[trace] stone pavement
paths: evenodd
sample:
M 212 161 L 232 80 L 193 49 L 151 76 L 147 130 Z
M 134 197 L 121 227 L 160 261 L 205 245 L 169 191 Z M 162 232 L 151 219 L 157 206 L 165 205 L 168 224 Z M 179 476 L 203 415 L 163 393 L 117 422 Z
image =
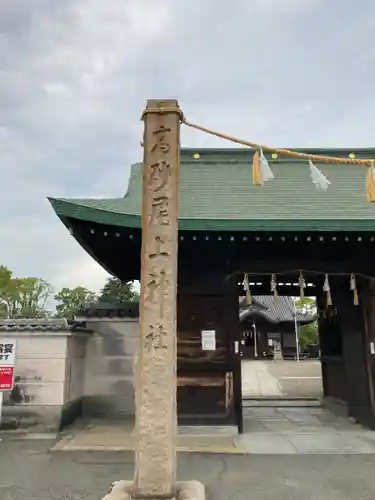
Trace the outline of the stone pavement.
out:
M 264 360 L 244 360 L 241 362 L 242 370 L 242 390 L 244 398 L 250 398 L 259 397 L 264 398 L 268 397 L 320 398 L 322 395 L 322 389 L 321 366 L 319 361 L 313 360 L 302 360 L 298 362 L 291 360 L 283 361 L 285 360 L 272 361 Z
M 241 365 L 242 367 L 242 391 L 243 397 L 263 397 L 267 396 L 272 397 L 284 395 L 282 388 L 277 376 L 271 374 L 269 368 L 269 362 L 257 360 L 255 361 L 242 361 Z
M 375 454 L 375 431 L 368 430 L 357 424 L 350 423 L 346 418 L 339 417 L 320 407 L 290 407 L 286 406 L 268 407 L 251 406 L 244 409 L 244 434 L 238 438 L 241 442 L 241 447 L 251 454 Z
M 182 480 L 197 479 L 206 484 L 208 500 L 348 500 L 373 500 L 375 496 L 374 472 L 375 468 L 375 455 L 261 455 L 257 456 L 235 455 L 178 454 L 178 478 Z M 19 440 L 14 437 L 6 436 L 0 444 L 0 500 L 101 500 L 107 492 L 112 481 L 120 479 L 131 479 L 133 475 L 133 453 L 103 453 L 99 452 L 47 453 L 52 443 L 45 440 Z
M 51 451 L 109 451 L 113 452 L 118 451 L 131 451 L 135 449 L 135 437 L 133 431 L 133 424 L 129 422 L 119 422 L 97 421 L 84 425 L 79 424 L 74 425 L 68 429 L 69 434 L 65 436 L 58 442 L 54 446 Z M 178 452 L 182 452 L 242 454 L 247 452 L 238 439 L 237 428 L 233 426 L 213 427 L 203 426 L 201 427 L 180 427 L 176 446 Z
M 298 397 L 321 398 L 322 394 L 322 381 L 321 364 L 319 360 L 302 360 L 299 362 L 292 360 L 286 360 L 279 362 L 268 362 L 267 366 L 270 374 L 276 378 L 281 386 L 283 393 L 286 397 Z
M 244 408 L 244 434 L 238 436 L 236 427 L 190 427 L 180 428 L 177 443 L 177 450 L 182 452 L 197 453 L 248 454 L 301 454 L 375 454 L 375 432 L 363 428 L 357 424 L 350 423 L 347 419 L 336 416 L 323 408 L 311 406 L 310 407 L 286 406 L 270 407 L 250 406 Z M 108 452 L 134 450 L 134 438 L 131 423 L 122 422 L 97 421 L 84 425 L 77 424 L 69 429 L 69 433 L 53 446 L 52 451 L 58 452 L 87 451 L 104 451 Z

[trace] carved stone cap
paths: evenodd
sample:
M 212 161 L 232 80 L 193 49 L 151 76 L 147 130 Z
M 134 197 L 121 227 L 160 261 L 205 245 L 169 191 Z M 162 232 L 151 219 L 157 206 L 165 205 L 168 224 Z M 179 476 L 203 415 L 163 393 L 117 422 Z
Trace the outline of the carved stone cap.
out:
M 180 116 L 180 120 L 183 121 L 183 114 L 176 99 L 163 99 L 165 100 L 157 99 L 149 99 L 147 102 L 146 109 L 143 111 L 141 119 L 143 120 L 147 114 L 165 114 L 176 113 Z

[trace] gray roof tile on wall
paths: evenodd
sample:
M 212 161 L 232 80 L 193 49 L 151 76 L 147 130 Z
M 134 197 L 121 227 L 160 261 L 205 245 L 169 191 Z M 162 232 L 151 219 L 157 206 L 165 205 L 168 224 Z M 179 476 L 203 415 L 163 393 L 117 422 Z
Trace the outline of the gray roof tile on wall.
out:
M 129 302 L 115 303 L 100 301 L 95 302 L 87 303 L 77 312 L 76 317 L 90 320 L 90 318 L 100 319 L 101 318 L 139 318 L 139 303 L 135 302 Z
M 14 332 L 18 331 L 41 332 L 50 332 L 71 331 L 79 329 L 82 330 L 86 329 L 83 324 L 70 323 L 64 318 L 42 319 L 31 319 L 0 319 L 0 332 Z

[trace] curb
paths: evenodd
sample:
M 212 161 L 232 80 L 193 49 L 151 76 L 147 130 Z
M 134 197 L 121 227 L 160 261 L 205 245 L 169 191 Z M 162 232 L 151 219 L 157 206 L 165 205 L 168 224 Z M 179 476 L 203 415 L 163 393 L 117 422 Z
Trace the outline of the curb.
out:
M 116 446 L 97 446 L 93 445 L 85 446 L 64 445 L 60 447 L 58 444 L 50 449 L 51 454 L 52 453 L 86 452 L 92 451 L 109 452 L 134 452 L 134 447 Z M 243 455 L 249 454 L 248 450 L 237 448 L 215 447 L 203 448 L 176 447 L 176 453 L 189 453 L 212 454 L 220 454 Z

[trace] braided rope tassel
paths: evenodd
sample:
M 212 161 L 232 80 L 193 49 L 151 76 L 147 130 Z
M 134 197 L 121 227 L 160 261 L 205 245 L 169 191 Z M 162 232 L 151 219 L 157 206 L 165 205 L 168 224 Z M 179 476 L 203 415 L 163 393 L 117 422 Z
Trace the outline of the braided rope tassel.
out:
M 359 299 L 357 287 L 356 282 L 356 278 L 354 274 L 351 274 L 350 277 L 350 289 L 353 293 L 353 304 L 356 306 L 360 305 L 359 304 Z
M 372 162 L 370 167 L 367 168 L 366 181 L 366 188 L 367 200 L 370 202 L 375 202 L 375 163 L 373 162 Z
M 260 164 L 260 154 L 258 150 L 254 152 L 253 159 L 252 168 L 253 184 L 256 185 L 262 185 L 261 173 Z

